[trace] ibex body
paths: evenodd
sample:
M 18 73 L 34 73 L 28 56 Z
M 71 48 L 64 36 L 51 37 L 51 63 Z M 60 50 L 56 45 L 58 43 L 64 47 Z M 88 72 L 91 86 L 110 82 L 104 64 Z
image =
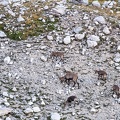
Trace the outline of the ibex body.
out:
M 64 58 L 64 52 L 57 52 L 53 51 L 50 56 L 52 58 L 56 57 L 55 58 L 57 59 L 59 57 L 62 61 Z
M 62 81 L 60 82 L 66 82 L 69 86 L 71 81 L 74 83 L 73 87 L 74 87 L 76 83 L 77 84 L 79 89 L 79 83 L 77 82 L 78 78 L 78 74 L 76 73 L 74 73 L 70 71 L 66 71 L 66 72 L 65 76 L 61 77 L 58 78 Z
M 68 97 L 64 104 L 64 108 L 66 105 L 66 104 L 71 105 L 72 102 L 74 102 L 74 107 L 76 102 L 78 103 L 80 101 L 78 101 L 76 96 L 71 96 L 69 97 Z
M 107 73 L 105 71 L 101 70 L 95 70 L 95 73 L 98 73 L 98 81 L 100 79 L 105 81 L 107 78 Z
M 120 95 L 120 87 L 119 89 L 118 85 L 113 85 L 113 91 L 117 96 L 119 99 Z

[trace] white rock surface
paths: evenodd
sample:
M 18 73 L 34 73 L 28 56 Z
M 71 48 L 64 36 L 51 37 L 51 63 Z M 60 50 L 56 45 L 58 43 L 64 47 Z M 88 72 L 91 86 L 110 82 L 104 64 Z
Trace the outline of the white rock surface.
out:
M 40 112 L 40 108 L 38 107 L 33 107 L 33 111 L 36 112 Z
M 51 113 L 51 120 L 60 120 L 60 115 L 57 113 Z
M 71 43 L 71 39 L 70 36 L 66 36 L 63 41 L 65 43 L 63 44 L 67 44 L 66 45 Z
M 0 116 L 3 116 L 8 114 L 13 111 L 11 110 L 13 109 L 7 108 L 0 108 Z
M 84 38 L 85 37 L 85 33 L 81 34 L 76 34 L 75 37 L 77 40 L 80 40 Z
M 21 15 L 21 13 L 17 19 L 18 23 L 19 22 L 25 21 L 25 20 Z
M 32 108 L 25 108 L 27 109 L 23 111 L 27 114 L 28 114 L 33 112 Z
M 97 46 L 97 42 L 101 40 L 100 39 L 99 36 L 91 35 L 87 38 L 87 43 L 88 47 L 93 47 Z
M 97 16 L 99 17 L 95 17 L 94 20 L 95 21 L 96 21 L 102 24 L 106 24 L 106 21 L 104 17 L 102 16 Z
M 106 35 L 110 34 L 110 31 L 108 27 L 107 26 L 103 28 L 103 33 L 107 34 Z
M 97 7 L 101 7 L 100 3 L 98 2 L 100 1 L 94 1 L 93 0 L 92 5 Z
M 6 37 L 6 34 L 2 31 L 0 31 L 0 38 Z

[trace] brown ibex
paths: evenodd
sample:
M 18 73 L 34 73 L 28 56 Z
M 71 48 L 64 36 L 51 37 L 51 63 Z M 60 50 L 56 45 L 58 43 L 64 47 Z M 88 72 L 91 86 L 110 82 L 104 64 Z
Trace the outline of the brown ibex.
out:
M 58 56 L 62 61 L 64 58 L 64 52 L 57 52 L 53 51 L 50 56 L 51 58 L 55 57 L 57 60 Z
M 118 99 L 120 96 L 120 87 L 119 89 L 118 85 L 113 85 L 113 91 L 115 95 L 116 93 L 117 97 Z
M 64 104 L 64 109 L 66 105 L 66 104 L 71 105 L 72 102 L 74 102 L 74 107 L 76 103 L 79 104 L 79 102 L 76 96 L 71 96 L 69 97 L 68 97 Z
M 74 83 L 73 88 L 77 82 L 77 84 L 79 89 L 79 83 L 77 81 L 78 79 L 78 74 L 70 71 L 66 71 L 66 73 L 63 77 L 59 77 L 59 78 L 61 82 L 66 82 L 69 86 L 71 81 Z
M 105 81 L 107 78 L 107 73 L 105 71 L 101 70 L 95 70 L 95 73 L 98 73 L 98 81 L 100 79 Z

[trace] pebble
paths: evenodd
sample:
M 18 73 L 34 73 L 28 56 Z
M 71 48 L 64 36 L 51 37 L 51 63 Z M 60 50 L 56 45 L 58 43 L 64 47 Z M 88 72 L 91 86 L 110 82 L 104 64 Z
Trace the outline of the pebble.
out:
M 70 36 L 66 36 L 63 41 L 65 43 L 63 44 L 67 44 L 66 45 L 71 43 L 71 39 Z
M 51 113 L 51 120 L 60 120 L 60 116 L 59 113 Z
M 107 35 L 110 34 L 110 31 L 108 27 L 106 27 L 108 26 L 104 27 L 103 32 L 104 33 Z
M 77 40 L 81 40 L 85 37 L 85 33 L 81 34 L 76 34 L 75 37 Z
M 33 112 L 32 108 L 26 108 L 27 109 L 23 111 L 25 112 L 23 113 L 28 114 Z
M 99 1 L 94 1 L 93 0 L 92 5 L 97 7 L 101 7 L 101 3 L 100 5 Z
M 93 47 L 97 46 L 97 42 L 101 40 L 100 39 L 99 36 L 91 35 L 87 38 L 87 43 L 88 47 Z
M 17 90 L 15 86 L 14 88 L 13 86 L 12 91 L 16 92 Z
M 42 54 L 41 59 L 44 63 L 45 62 L 47 61 L 47 57 L 43 55 Z
M 93 108 L 91 108 L 90 112 L 93 113 L 97 113 L 99 111 L 97 109 Z
M 118 52 L 115 56 L 114 61 L 118 63 L 119 61 L 120 63 L 120 54 Z
M 53 40 L 53 37 L 49 35 L 47 35 L 47 39 L 49 40 Z
M 21 13 L 17 19 L 18 22 L 22 22 L 26 20 L 21 16 Z
M 32 108 L 35 113 L 40 112 L 40 108 L 38 107 L 34 107 Z
M 83 28 L 79 26 L 80 27 L 76 27 L 72 30 L 77 34 L 79 34 L 83 29 Z
M 120 45 L 118 45 L 117 50 L 120 51 Z
M 87 0 L 82 0 L 82 4 L 87 5 L 89 4 L 89 1 Z
M 44 6 L 44 10 L 48 10 L 49 7 L 46 5 Z
M 41 105 L 45 105 L 45 103 L 43 99 L 41 99 Z
M 104 17 L 102 16 L 97 16 L 99 17 L 95 17 L 94 20 L 95 21 L 96 21 L 102 24 L 106 24 L 106 21 Z
M 4 61 L 6 64 L 10 64 L 11 60 L 9 56 L 8 56 L 4 58 Z
M 13 120 L 9 117 L 8 117 L 4 120 Z
M 8 97 L 8 92 L 3 92 L 3 96 Z
M 62 15 L 64 15 L 66 12 L 66 7 L 65 6 L 61 4 L 62 5 L 57 5 L 55 6 L 57 7 L 53 8 L 54 11 Z
M 0 31 L 0 38 L 6 37 L 6 34 L 2 31 Z
M 25 45 L 29 48 L 31 47 L 31 44 L 29 44 Z

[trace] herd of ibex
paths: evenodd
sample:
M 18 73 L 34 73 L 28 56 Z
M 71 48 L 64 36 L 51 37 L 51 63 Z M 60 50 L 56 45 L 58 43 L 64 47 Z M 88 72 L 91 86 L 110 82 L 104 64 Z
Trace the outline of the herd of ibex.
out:
M 78 79 L 78 74 L 71 71 L 64 71 L 67 73 L 65 75 L 61 77 L 58 75 L 59 79 L 61 83 L 64 82 L 68 84 L 69 86 L 71 82 L 75 83 L 73 85 L 74 88 L 77 83 L 78 87 L 79 90 L 79 82 L 77 81 Z M 95 73 L 99 74 L 98 75 L 98 80 L 103 80 L 105 83 L 107 79 L 107 73 L 105 71 L 101 70 L 95 70 Z M 55 58 L 57 61 L 58 57 L 60 60 L 64 60 L 64 52 L 52 52 L 50 56 L 51 58 Z M 71 96 L 69 97 L 68 97 L 64 104 L 65 107 L 67 103 L 68 104 L 71 104 L 71 102 L 74 102 L 74 106 L 76 102 L 76 99 L 78 104 L 78 101 L 76 96 Z M 112 92 L 113 90 L 113 94 L 116 94 L 117 98 L 120 98 L 120 87 L 119 89 L 118 85 L 113 85 Z

